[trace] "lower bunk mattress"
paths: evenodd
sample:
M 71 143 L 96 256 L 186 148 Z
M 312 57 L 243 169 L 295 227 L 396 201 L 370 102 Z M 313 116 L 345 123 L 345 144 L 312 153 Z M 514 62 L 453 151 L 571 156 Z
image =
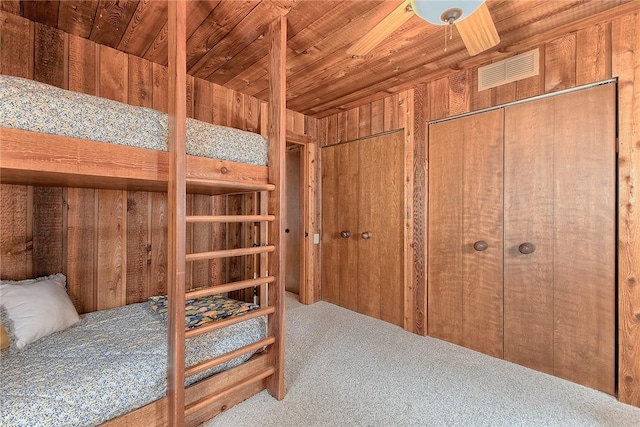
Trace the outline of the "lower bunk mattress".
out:
M 78 323 L 63 331 L 52 334 L 20 350 L 9 348 L 0 352 L 0 426 L 95 426 L 166 396 L 167 354 L 167 325 L 163 318 L 153 311 L 148 303 L 139 303 L 113 309 L 84 314 Z M 266 318 L 259 317 L 190 339 L 186 341 L 186 366 L 190 366 L 257 341 L 266 337 Z M 206 377 L 241 364 L 250 358 L 248 354 L 186 379 L 186 385 L 192 384 Z

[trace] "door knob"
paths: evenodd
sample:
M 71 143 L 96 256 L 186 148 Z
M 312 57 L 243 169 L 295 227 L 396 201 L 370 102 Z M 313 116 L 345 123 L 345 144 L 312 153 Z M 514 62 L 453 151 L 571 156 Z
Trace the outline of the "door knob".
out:
M 350 231 L 346 230 L 340 232 L 340 236 L 343 238 L 349 238 L 351 235 Z
M 473 248 L 477 251 L 484 251 L 488 248 L 488 244 L 486 241 L 480 240 L 481 241 L 477 241 L 473 244 Z
M 533 244 L 526 242 L 519 245 L 518 249 L 520 253 L 525 254 L 530 254 L 534 252 L 535 251 L 535 247 Z
M 370 231 L 366 231 L 366 232 L 361 233 L 361 237 L 366 240 L 372 238 L 372 233 Z

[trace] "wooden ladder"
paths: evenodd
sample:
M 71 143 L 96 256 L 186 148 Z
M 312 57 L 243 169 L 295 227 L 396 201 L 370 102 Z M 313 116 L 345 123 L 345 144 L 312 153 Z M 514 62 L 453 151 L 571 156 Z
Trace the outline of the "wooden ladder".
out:
M 258 287 L 260 291 L 259 308 L 245 314 L 214 322 L 195 328 L 185 330 L 184 338 L 188 339 L 258 317 L 273 315 L 277 308 L 268 304 L 268 286 L 276 281 L 276 277 L 268 274 L 269 255 L 276 250 L 275 246 L 267 244 L 268 238 L 268 224 L 274 221 L 276 217 L 267 213 L 269 192 L 275 190 L 275 184 L 258 184 L 196 179 L 186 179 L 187 188 L 193 186 L 214 188 L 233 188 L 235 193 L 259 193 L 260 207 L 260 215 L 224 215 L 186 216 L 186 223 L 260 223 L 260 240 L 256 246 L 247 248 L 226 249 L 186 254 L 185 261 L 190 262 L 253 255 L 259 256 L 259 272 L 255 278 L 210 286 L 208 288 L 185 292 L 183 303 L 189 299 L 221 294 L 229 292 Z M 240 378 L 236 384 L 221 392 L 205 396 L 196 401 L 185 405 L 185 416 L 188 416 L 231 393 L 250 384 L 263 380 L 273 374 L 275 370 L 274 366 L 269 366 L 246 377 Z M 275 343 L 276 337 L 270 336 L 238 349 L 185 368 L 185 378 L 199 373 L 243 355 L 263 349 Z

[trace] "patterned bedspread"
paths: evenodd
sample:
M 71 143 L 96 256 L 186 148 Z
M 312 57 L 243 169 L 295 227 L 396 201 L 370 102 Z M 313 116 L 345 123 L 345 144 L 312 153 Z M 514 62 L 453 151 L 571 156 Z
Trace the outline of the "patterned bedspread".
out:
M 93 426 L 142 406 L 166 395 L 167 326 L 159 315 L 151 311 L 147 303 L 140 303 L 83 315 L 80 322 L 64 331 L 55 333 L 27 346 L 23 350 L 7 349 L 0 352 L 0 426 Z M 259 317 L 201 336 L 186 340 L 186 366 L 193 365 L 201 361 L 233 350 L 266 337 L 266 319 Z M 214 373 L 240 364 L 248 359 L 248 355 L 187 379 L 188 385 Z
M 0 74 L 0 126 L 144 148 L 167 151 L 168 129 L 168 119 L 166 114 L 149 108 L 137 107 L 106 99 L 61 89 L 31 80 L 8 76 Z M 262 135 L 223 126 L 218 126 L 187 118 L 187 154 L 198 156 L 259 165 L 267 165 L 267 141 Z

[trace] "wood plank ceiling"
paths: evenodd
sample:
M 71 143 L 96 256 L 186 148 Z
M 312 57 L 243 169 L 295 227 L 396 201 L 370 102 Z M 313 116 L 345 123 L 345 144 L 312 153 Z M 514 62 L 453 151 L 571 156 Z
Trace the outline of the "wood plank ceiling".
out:
M 402 1 L 356 0 L 208 0 L 188 2 L 187 67 L 189 74 L 262 99 L 267 96 L 267 27 L 280 13 L 288 16 L 287 87 L 287 108 L 312 116 L 322 117 L 408 88 L 456 70 L 489 62 L 520 52 L 537 43 L 580 28 L 590 23 L 610 20 L 623 13 L 640 8 L 640 1 L 595 0 L 587 1 L 487 0 L 488 6 L 502 41 L 495 48 L 471 58 L 455 30 L 445 53 L 444 27 L 434 26 L 414 16 L 363 58 L 346 55 L 346 49 L 391 12 Z M 41 0 L 33 1 L 3 0 L 1 9 L 166 66 L 167 59 L 166 26 L 167 10 L 165 2 L 158 0 Z

